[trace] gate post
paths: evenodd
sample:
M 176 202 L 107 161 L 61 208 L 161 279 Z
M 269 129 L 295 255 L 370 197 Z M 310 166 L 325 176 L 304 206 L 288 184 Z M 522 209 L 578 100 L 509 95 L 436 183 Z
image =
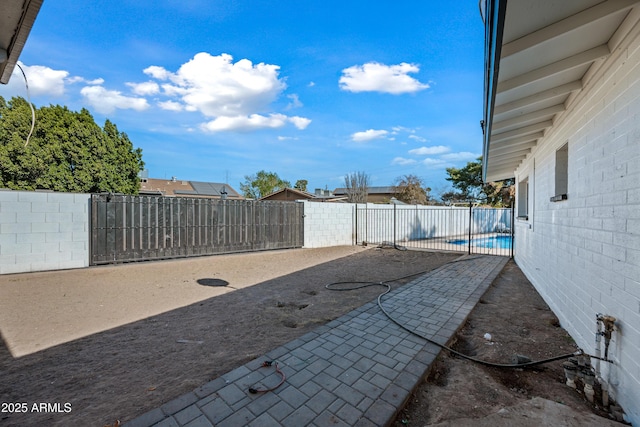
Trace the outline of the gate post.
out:
M 511 236 L 511 252 L 511 257 L 513 260 L 514 256 L 514 245 L 515 225 L 514 227 L 515 214 L 514 203 L 512 199 L 511 206 L 511 222 L 510 226 Z
M 468 243 L 468 253 L 470 256 L 471 252 L 472 234 L 472 202 L 470 202 L 469 207 L 469 224 Z

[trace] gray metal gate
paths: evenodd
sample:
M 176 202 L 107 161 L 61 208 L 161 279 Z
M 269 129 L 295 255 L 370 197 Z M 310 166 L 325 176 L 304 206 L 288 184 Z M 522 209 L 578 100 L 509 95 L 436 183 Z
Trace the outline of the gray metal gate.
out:
M 91 265 L 238 252 L 303 247 L 303 204 L 294 202 L 268 202 L 195 198 L 174 198 L 151 196 L 101 195 L 92 195 L 91 206 Z
M 509 208 L 448 207 L 411 205 L 357 205 L 355 219 L 356 244 L 385 244 L 410 248 L 498 255 L 513 256 L 513 210 Z

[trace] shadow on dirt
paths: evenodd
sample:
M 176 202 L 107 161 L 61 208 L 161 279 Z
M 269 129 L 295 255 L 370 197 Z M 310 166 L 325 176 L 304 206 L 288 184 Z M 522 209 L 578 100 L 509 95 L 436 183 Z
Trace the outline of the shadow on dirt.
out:
M 224 286 L 230 291 L 222 295 L 18 358 L 9 356 L 5 344 L 0 347 L 2 379 L 0 383 L 0 402 L 70 402 L 73 410 L 67 413 L 0 414 L 0 424 L 9 426 L 102 425 L 111 424 L 117 419 L 124 422 L 191 391 L 207 382 L 296 338 L 374 299 L 380 291 L 374 288 L 336 294 L 323 288 L 328 283 L 348 280 L 381 281 L 433 269 L 457 258 L 460 254 L 371 249 L 234 291 L 227 280 L 211 277 L 198 280 L 196 286 Z

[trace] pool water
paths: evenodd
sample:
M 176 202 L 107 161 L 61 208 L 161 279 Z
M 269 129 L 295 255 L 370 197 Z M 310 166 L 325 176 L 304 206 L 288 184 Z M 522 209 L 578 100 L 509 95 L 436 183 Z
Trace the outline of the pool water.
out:
M 512 236 L 508 235 L 498 235 L 500 236 L 487 237 L 475 239 L 472 239 L 472 245 L 476 247 L 486 248 L 491 249 L 495 248 L 500 249 L 510 249 L 512 246 Z M 469 240 L 453 240 L 448 243 L 459 245 L 468 245 Z

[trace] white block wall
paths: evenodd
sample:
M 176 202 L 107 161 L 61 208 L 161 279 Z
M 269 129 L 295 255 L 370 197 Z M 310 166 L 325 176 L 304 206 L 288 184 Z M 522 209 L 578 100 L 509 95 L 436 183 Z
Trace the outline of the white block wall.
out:
M 90 195 L 47 192 L 33 192 L 0 190 L 0 274 L 27 272 L 85 267 L 89 265 L 89 217 Z
M 339 203 L 328 203 L 304 201 L 304 243 L 304 248 L 314 248 L 331 246 L 350 245 L 355 244 L 355 239 L 353 225 L 355 210 L 355 204 Z
M 618 328 L 614 333 L 609 353 L 616 364 L 601 364 L 603 380 L 609 384 L 614 397 L 622 406 L 633 425 L 640 425 L 640 25 L 636 25 L 618 49 L 614 50 L 601 69 L 584 79 L 585 88 L 568 102 L 569 110 L 556 120 L 554 126 L 516 172 L 516 183 L 529 176 L 529 220 L 516 220 L 515 255 L 516 261 L 582 349 L 593 354 L 595 349 L 596 313 L 602 313 L 616 317 Z M 555 152 L 568 141 L 568 201 L 550 202 L 555 190 Z

